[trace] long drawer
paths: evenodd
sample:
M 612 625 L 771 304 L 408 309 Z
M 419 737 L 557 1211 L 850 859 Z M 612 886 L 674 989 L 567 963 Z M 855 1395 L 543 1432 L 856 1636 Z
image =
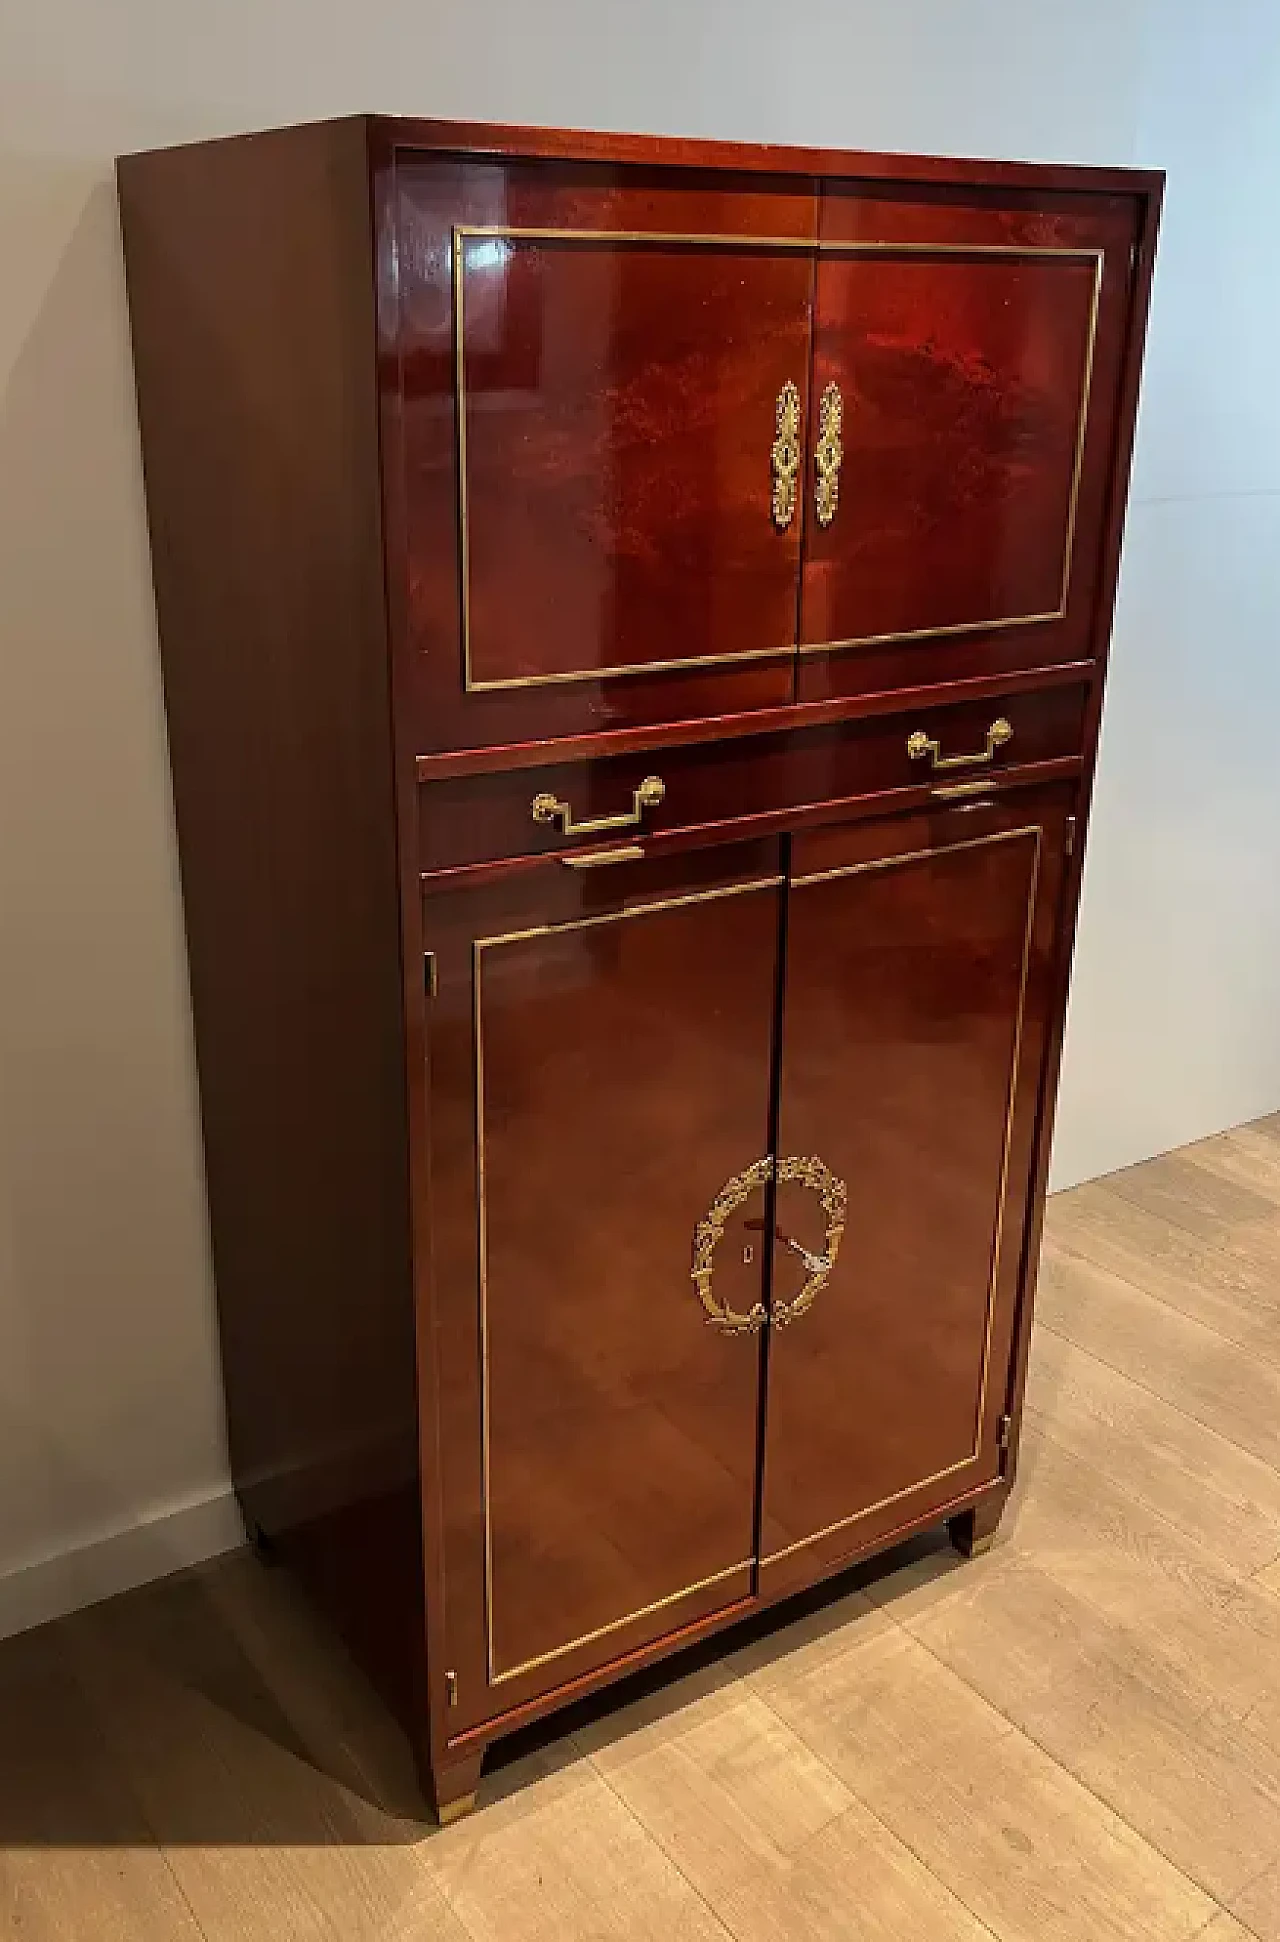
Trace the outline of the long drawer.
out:
M 551 853 L 573 857 L 606 847 L 749 818 L 768 820 L 868 799 L 868 808 L 905 807 L 1068 770 L 1081 757 L 1087 687 L 1057 687 L 776 734 L 746 737 L 425 782 L 420 789 L 420 855 L 422 871 L 432 873 Z

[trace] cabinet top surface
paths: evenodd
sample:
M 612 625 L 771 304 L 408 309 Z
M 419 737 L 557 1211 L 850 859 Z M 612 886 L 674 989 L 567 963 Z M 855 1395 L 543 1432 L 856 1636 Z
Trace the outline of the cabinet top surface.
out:
M 995 186 L 1017 190 L 1156 195 L 1164 188 L 1164 171 L 1037 162 L 910 155 L 897 153 L 664 136 L 605 130 L 590 131 L 371 114 L 346 118 L 365 122 L 375 154 L 402 148 L 481 156 L 541 158 L 678 168 L 727 169 L 765 174 L 814 175 L 865 180 Z

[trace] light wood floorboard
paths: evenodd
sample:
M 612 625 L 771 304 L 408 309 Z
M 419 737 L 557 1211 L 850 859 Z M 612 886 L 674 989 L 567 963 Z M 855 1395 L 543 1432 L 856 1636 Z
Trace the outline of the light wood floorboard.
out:
M 484 1777 L 479 1813 L 441 1833 L 425 1823 L 407 1748 L 375 1698 L 284 1577 L 235 1556 L 0 1646 L 0 1939 L 9 1942 L 583 1942 L 1229 1942 L 1280 1942 L 1280 1115 L 1060 1196 L 1048 1213 L 1018 1484 L 993 1552 L 968 1564 L 931 1536 L 846 1579 L 790 1620 L 613 1702 Z
M 1125 1491 L 1213 1552 L 1223 1562 L 1244 1575 L 1264 1568 L 1280 1555 L 1280 1475 L 1267 1464 L 1133 1380 L 1040 1323 L 1029 1372 L 1026 1420 L 1037 1432 L 1110 1477 L 1123 1478 Z

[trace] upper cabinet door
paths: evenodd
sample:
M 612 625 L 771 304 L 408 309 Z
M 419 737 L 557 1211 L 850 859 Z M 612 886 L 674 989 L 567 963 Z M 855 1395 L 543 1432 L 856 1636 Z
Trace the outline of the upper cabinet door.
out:
M 1088 656 L 1125 335 L 1136 205 L 1122 197 L 1013 198 L 911 191 L 862 197 L 852 183 L 825 192 L 816 292 L 799 692 L 806 698 L 1029 668 Z
M 400 157 L 390 258 L 384 265 L 384 341 L 395 350 L 388 475 L 409 565 L 400 614 L 412 645 L 423 748 L 493 744 L 789 702 L 793 695 L 816 201 L 812 191 L 724 177 L 583 167 L 421 163 Z

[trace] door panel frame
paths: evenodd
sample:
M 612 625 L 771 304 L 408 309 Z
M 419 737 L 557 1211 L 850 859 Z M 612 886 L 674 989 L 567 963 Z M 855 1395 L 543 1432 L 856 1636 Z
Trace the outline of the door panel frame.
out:
M 813 258 L 819 245 L 811 238 L 647 230 L 612 230 L 588 228 L 455 224 L 452 229 L 452 269 L 455 353 L 455 398 L 459 569 L 463 688 L 466 694 L 541 688 L 583 682 L 796 658 L 797 642 L 737 652 L 690 656 L 486 680 L 475 679 L 472 670 L 470 611 L 470 544 L 465 323 L 465 247 L 472 240 L 593 244 L 619 248 L 648 246 L 739 253 L 807 252 Z M 804 493 L 799 494 L 801 522 L 796 564 L 797 591 L 802 574 Z M 809 305 L 809 340 L 805 379 L 812 361 L 813 319 L 811 282 Z
M 1033 843 L 1008 1086 L 985 1315 L 983 1343 L 972 1450 L 959 1459 L 775 1551 L 758 1550 L 758 1568 L 761 1573 L 826 1540 L 978 1464 L 983 1457 L 990 1392 L 990 1366 L 1005 1242 L 1010 1162 L 1021 1086 L 1026 1080 L 1021 1063 L 1026 1006 L 1033 968 L 1036 922 L 1040 907 L 1046 817 L 1056 812 L 1048 811 L 1040 820 L 887 855 L 797 875 L 787 872 L 787 896 L 806 886 L 913 864 L 935 857 L 1031 838 Z M 1022 1241 L 1020 1236 L 1017 1257 L 1019 1282 L 1021 1277 Z M 774 1079 L 781 1095 L 783 1060 Z M 762 1494 L 766 1448 L 761 1444 Z M 1053 911 L 1055 935 L 1057 927 L 1057 906 Z M 1012 1296 L 1016 1308 L 1018 1287 Z M 1036 1072 L 1037 1099 L 1040 1073 Z
M 766 890 L 785 894 L 786 874 L 780 871 L 747 880 L 649 900 L 578 918 L 569 918 L 472 939 L 473 1072 L 476 1155 L 480 1431 L 483 1532 L 483 1620 L 487 1684 L 494 1691 L 668 1608 L 747 1575 L 747 1584 L 738 1593 L 754 1589 L 757 1564 L 754 1554 L 514 1666 L 499 1670 L 495 1662 L 489 1372 L 483 993 L 484 953 L 503 946 L 548 936 L 589 929 Z M 768 1104 L 772 1113 L 778 1053 L 775 1041 L 769 1047 L 770 1062 Z M 757 1447 L 755 1496 L 758 1504 L 760 1452 Z M 771 1254 L 765 1247 L 761 1273 L 765 1275 Z
M 1016 1357 L 1025 1234 L 1013 1236 L 1008 1184 L 1020 1110 L 1038 1118 L 1042 1062 L 1023 1070 L 1025 1014 L 1039 956 L 1050 966 L 1058 957 L 1061 896 L 1046 899 L 1046 858 L 1058 854 L 1053 832 L 1066 823 L 1069 804 L 1057 793 L 1019 807 L 995 798 L 988 807 L 1006 826 L 796 873 L 789 845 L 780 868 L 665 896 L 658 884 L 615 907 L 472 935 L 469 947 L 477 1201 L 477 1392 L 482 1490 L 483 1693 L 471 1694 L 448 1744 L 491 1737 L 496 1719 L 539 1714 L 570 1690 L 587 1690 L 610 1679 L 618 1666 L 662 1656 L 680 1637 L 710 1629 L 841 1568 L 850 1558 L 883 1545 L 879 1534 L 833 1555 L 829 1539 L 903 1503 L 902 1530 L 919 1529 L 999 1485 L 1004 1463 L 994 1435 L 992 1360 L 1003 1270 L 1012 1270 L 1010 1356 Z M 761 1331 L 760 1402 L 753 1554 L 517 1665 L 501 1668 L 495 1663 L 490 1475 L 486 1239 L 483 969 L 486 955 L 510 943 L 606 925 L 764 890 L 780 897 L 779 997 L 770 1044 L 768 1139 L 776 1165 L 785 1040 L 780 1027 L 786 1004 L 786 941 L 792 892 L 822 882 L 918 863 L 946 854 L 1030 839 L 1032 850 L 987 1297 L 973 1449 L 960 1460 L 775 1552 L 763 1549 L 765 1439 L 771 1354 L 776 1210 L 770 1193 L 765 1209 L 763 1297 L 771 1319 Z M 808 841 L 846 829 L 861 842 L 892 842 L 894 830 L 931 817 L 927 812 L 833 821 L 804 834 Z M 582 1662 L 584 1650 L 617 1634 L 620 1647 L 612 1660 Z M 669 1610 L 670 1630 L 636 1633 L 647 1621 Z M 474 893 L 460 885 L 442 892 L 451 904 Z M 797 1574 L 792 1560 L 814 1550 L 813 1565 Z M 993 1461 L 990 1476 L 980 1469 L 988 1443 Z M 1030 1155 L 1037 1127 L 1028 1123 L 1025 1142 Z M 533 884 L 524 880 L 519 901 L 533 898 Z M 718 851 L 735 845 L 718 841 L 704 847 Z M 674 856 L 665 870 L 681 868 Z M 955 1487 L 938 1493 L 949 1477 Z
M 850 240 L 698 232 L 503 225 L 454 224 L 452 230 L 458 542 L 463 689 L 466 694 L 525 689 L 835 653 L 858 648 L 1058 622 L 1066 618 L 1074 564 L 1076 529 L 1093 392 L 1094 363 L 1107 254 L 1105 246 L 1012 244 L 917 240 Z M 915 256 L 1092 261 L 1094 271 L 1064 543 L 1062 582 L 1058 607 L 1052 611 L 806 643 L 800 637 L 809 507 L 809 491 L 800 490 L 800 529 L 795 640 L 788 644 L 728 654 L 683 657 L 481 681 L 472 673 L 470 611 L 470 529 L 468 495 L 465 305 L 466 244 L 475 240 L 670 247 L 738 252 L 807 252 L 818 270 L 822 256 Z M 818 337 L 816 280 L 811 296 L 803 478 L 811 471 L 814 423 L 812 377 Z
M 889 631 L 820 642 L 798 641 L 799 656 L 819 656 L 872 647 L 1002 631 L 1008 628 L 1058 623 L 1067 618 L 1075 560 L 1077 523 L 1087 448 L 1097 342 L 1107 256 L 1105 246 L 1061 246 L 912 241 L 823 241 L 816 246 L 820 255 L 859 256 L 956 256 L 1003 259 L 1069 259 L 1094 262 L 1094 274 L 1084 355 L 1071 484 L 1065 526 L 1062 579 L 1057 609 L 1044 612 Z M 812 350 L 815 367 L 818 344 L 817 290 L 815 286 Z M 802 545 L 801 576 L 803 580 L 807 562 Z

